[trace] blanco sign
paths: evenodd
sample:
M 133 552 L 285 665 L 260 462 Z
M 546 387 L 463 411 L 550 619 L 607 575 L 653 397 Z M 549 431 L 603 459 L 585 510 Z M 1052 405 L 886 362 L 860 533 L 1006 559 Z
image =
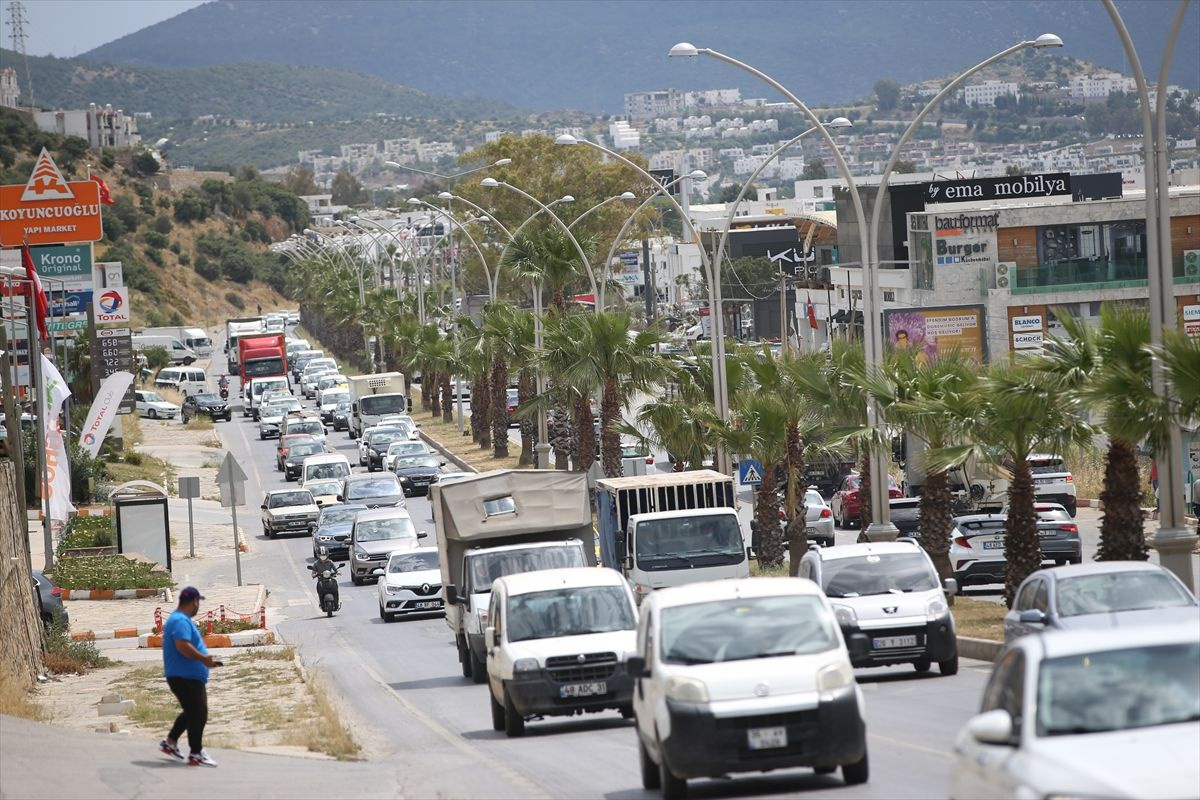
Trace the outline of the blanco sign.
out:
M 1019 350 L 1026 349 L 1041 349 L 1043 344 L 1043 334 L 1039 331 L 1035 332 L 1021 333 L 1014 333 L 1013 338 L 1013 342 L 1014 348 Z
M 1029 315 L 1023 316 L 1012 317 L 1011 324 L 1012 331 L 1016 332 L 1041 331 L 1043 328 L 1043 319 L 1041 315 Z

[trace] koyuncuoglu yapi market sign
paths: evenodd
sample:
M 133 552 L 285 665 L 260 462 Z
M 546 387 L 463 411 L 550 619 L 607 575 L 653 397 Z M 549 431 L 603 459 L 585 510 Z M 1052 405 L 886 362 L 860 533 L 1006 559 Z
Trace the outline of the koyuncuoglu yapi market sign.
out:
M 91 180 L 67 182 L 48 152 L 42 149 L 29 180 L 25 185 L 0 185 L 0 246 L 13 247 L 26 243 L 33 245 L 99 241 L 103 236 L 99 185 Z

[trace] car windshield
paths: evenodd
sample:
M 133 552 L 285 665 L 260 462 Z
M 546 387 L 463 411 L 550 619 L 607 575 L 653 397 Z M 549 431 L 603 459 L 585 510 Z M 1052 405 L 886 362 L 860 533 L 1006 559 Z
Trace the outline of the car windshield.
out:
M 354 537 L 356 541 L 361 542 L 381 541 L 396 539 L 417 539 L 417 534 L 411 519 L 407 516 L 397 516 L 381 519 L 364 521 L 360 520 L 355 523 Z
M 438 569 L 439 564 L 437 551 L 425 551 L 392 555 L 388 563 L 388 573 L 405 573 Z
M 291 506 L 310 505 L 314 503 L 313 497 L 309 491 L 293 491 L 291 492 L 285 492 L 272 495 L 268 505 L 271 508 L 275 508 Z
M 824 506 L 825 504 L 823 499 L 819 492 L 812 490 L 807 490 L 805 497 L 805 503 L 807 508 L 819 508 Z
M 1065 508 L 1045 508 L 1041 509 L 1037 509 L 1036 512 L 1039 521 L 1060 521 L 1069 522 L 1072 518 Z
M 421 467 L 430 468 L 436 468 L 440 467 L 440 462 L 438 458 L 430 455 L 421 454 L 419 455 L 402 455 L 396 458 L 395 465 L 396 469 L 407 468 Z
M 480 553 L 469 556 L 470 591 L 474 593 L 490 592 L 492 583 L 495 579 L 503 576 L 539 570 L 586 566 L 581 548 L 577 545 L 561 545 L 559 546 L 537 547 L 505 551 Z
M 404 432 L 399 430 L 393 430 L 389 431 L 383 431 L 372 434 L 369 441 L 370 446 L 379 449 L 386 449 L 386 446 L 393 442 L 406 437 Z
M 421 442 L 402 440 L 404 441 L 394 441 L 388 446 L 387 453 L 394 456 L 398 455 L 424 453 L 428 452 L 428 448 Z
M 340 484 L 337 480 L 321 481 L 310 481 L 305 484 L 306 489 L 314 496 L 324 496 L 337 495 L 340 491 Z
M 509 596 L 507 604 L 507 639 L 512 642 L 627 630 L 633 630 L 637 624 L 633 607 L 623 588 L 616 586 L 588 587 L 567 588 Z
M 407 412 L 407 404 L 406 397 L 401 394 L 391 394 L 389 395 L 374 395 L 362 397 L 359 401 L 361 413 L 371 416 Z
M 286 379 L 282 379 L 278 381 L 254 381 L 251 385 L 251 390 L 254 395 L 262 395 L 268 391 L 287 391 L 286 386 Z
M 197 403 L 218 403 L 222 402 L 221 398 L 217 394 L 207 393 L 200 393 L 192 395 Z
M 347 489 L 346 500 L 352 500 L 374 498 L 400 494 L 399 487 L 394 477 L 390 479 L 383 478 L 353 482 Z
M 256 376 L 273 375 L 284 372 L 284 361 L 282 357 L 277 356 L 251 359 L 247 358 L 243 366 L 244 375 L 249 378 Z
M 1044 660 L 1040 666 L 1037 688 L 1037 736 L 1077 735 L 1200 721 L 1200 643 L 1185 643 L 1096 652 Z
M 822 587 L 828 597 L 853 597 L 929 590 L 938 588 L 937 576 L 927 558 L 922 553 L 892 553 L 888 554 L 870 554 L 858 557 L 829 559 L 822 564 Z
M 348 396 L 348 392 L 344 391 L 327 391 L 322 396 L 322 405 L 336 405 L 340 406 L 344 403 L 349 406 Z
M 1033 475 L 1056 474 L 1060 474 L 1068 472 L 1061 459 L 1042 459 L 1038 460 L 1029 460 L 1028 463 Z
M 324 448 L 319 443 L 313 443 L 306 442 L 294 444 L 289 446 L 288 457 L 305 456 L 322 453 L 324 452 Z
M 291 422 L 287 427 L 288 433 L 304 433 L 315 436 L 324 435 L 324 428 L 323 424 L 314 420 L 312 421 Z
M 1057 584 L 1056 603 L 1059 615 L 1069 617 L 1090 614 L 1195 605 L 1195 601 L 1178 582 L 1167 575 L 1156 571 L 1122 571 L 1103 574 L 1084 575 L 1060 579 Z
M 306 466 L 306 478 L 310 480 L 315 478 L 318 479 L 340 479 L 350 474 L 350 469 L 348 463 L 341 461 L 323 463 Z
M 661 657 L 665 662 L 675 664 L 699 664 L 822 652 L 837 646 L 839 639 L 832 627 L 830 615 L 817 597 L 809 595 L 787 595 L 774 597 L 741 598 L 663 608 L 661 620 Z
M 337 507 L 325 510 L 320 517 L 320 526 L 336 524 L 352 523 L 362 508 L 351 508 Z
M 340 413 L 349 412 L 351 404 L 348 400 L 340 400 L 337 404 L 336 410 Z
M 641 521 L 636 528 L 636 557 L 639 567 L 651 571 L 656 570 L 687 569 L 699 566 L 715 566 L 741 563 L 746 557 L 738 519 L 731 514 L 715 516 L 679 517 Z
M 143 399 L 147 402 L 164 402 L 164 400 L 158 393 L 154 392 L 143 392 Z
M 262 415 L 271 416 L 281 416 L 293 410 L 301 410 L 301 405 L 297 400 L 293 399 L 288 401 L 268 403 L 261 412 Z

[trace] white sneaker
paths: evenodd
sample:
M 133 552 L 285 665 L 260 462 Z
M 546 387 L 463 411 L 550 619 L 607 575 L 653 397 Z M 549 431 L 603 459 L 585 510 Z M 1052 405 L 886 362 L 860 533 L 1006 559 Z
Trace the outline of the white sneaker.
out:
M 213 759 L 203 750 L 198 753 L 191 753 L 188 757 L 188 766 L 198 766 L 217 767 L 217 762 Z

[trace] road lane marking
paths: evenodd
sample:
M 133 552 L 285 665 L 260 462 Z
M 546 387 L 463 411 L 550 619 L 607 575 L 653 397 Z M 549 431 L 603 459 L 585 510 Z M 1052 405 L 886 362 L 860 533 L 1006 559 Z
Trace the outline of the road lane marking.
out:
M 879 741 L 905 748 L 946 760 L 952 760 L 954 756 L 950 753 L 914 744 L 907 741 L 886 736 L 868 731 L 868 736 Z

